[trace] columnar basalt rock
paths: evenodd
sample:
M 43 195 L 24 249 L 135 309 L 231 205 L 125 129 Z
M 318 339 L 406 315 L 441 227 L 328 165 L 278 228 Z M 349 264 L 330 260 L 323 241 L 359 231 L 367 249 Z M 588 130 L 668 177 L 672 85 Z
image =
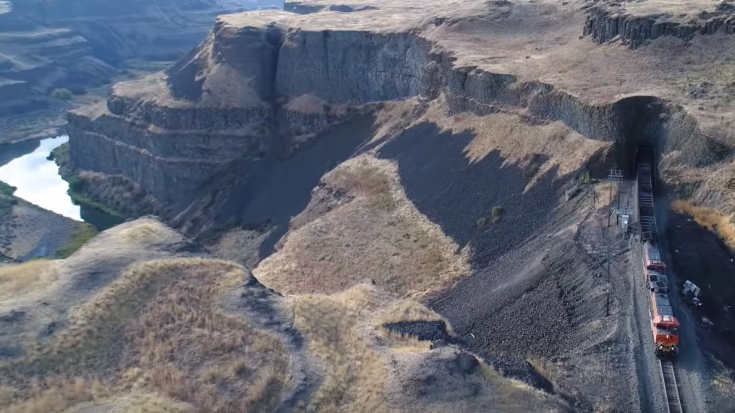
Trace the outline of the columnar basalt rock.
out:
M 71 161 L 74 168 L 127 176 L 166 205 L 189 205 L 198 189 L 214 179 L 233 162 L 246 162 L 288 156 L 351 113 L 347 108 L 374 102 L 420 97 L 429 100 L 443 97 L 449 114 L 467 112 L 482 115 L 498 112 L 518 113 L 530 122 L 561 121 L 588 139 L 625 142 L 633 128 L 629 102 L 593 104 L 544 82 L 519 80 L 516 76 L 458 64 L 455 56 L 417 29 L 390 26 L 368 27 L 347 18 L 336 19 L 333 12 L 318 12 L 305 15 L 279 11 L 261 11 L 220 17 L 209 37 L 200 47 L 164 73 L 140 81 L 117 84 L 106 105 L 70 114 Z M 624 152 L 635 145 L 618 145 Z M 245 176 L 249 167 L 238 166 Z M 352 16 L 370 12 L 339 14 Z
M 637 15 L 629 12 L 617 2 L 595 2 L 587 6 L 588 17 L 584 27 L 583 34 L 600 43 L 608 42 L 618 39 L 632 49 L 636 49 L 649 41 L 665 36 L 671 36 L 686 41 L 690 41 L 697 35 L 712 35 L 719 31 L 729 34 L 735 33 L 735 7 L 724 1 L 714 12 L 703 12 L 696 16 L 691 16 L 687 19 L 677 18 L 665 14 L 647 15 Z

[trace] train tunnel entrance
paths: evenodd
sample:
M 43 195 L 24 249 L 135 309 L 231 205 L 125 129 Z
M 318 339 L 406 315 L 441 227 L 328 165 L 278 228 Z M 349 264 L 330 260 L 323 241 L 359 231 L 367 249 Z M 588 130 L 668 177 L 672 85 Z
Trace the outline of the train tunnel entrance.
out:
M 619 133 L 616 144 L 615 155 L 615 162 L 623 172 L 626 178 L 632 179 L 637 175 L 636 167 L 639 154 L 646 157 L 653 167 L 656 163 L 655 154 L 660 152 L 665 124 L 668 118 L 668 110 L 664 103 L 658 98 L 647 96 L 634 96 L 617 101 L 613 108 Z

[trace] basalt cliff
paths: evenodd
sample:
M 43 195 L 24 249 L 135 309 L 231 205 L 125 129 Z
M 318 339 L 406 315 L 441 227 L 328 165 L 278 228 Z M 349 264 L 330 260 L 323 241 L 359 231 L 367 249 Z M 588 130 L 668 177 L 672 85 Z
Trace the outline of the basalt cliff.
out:
M 284 11 L 247 12 L 220 17 L 205 42 L 169 70 L 143 80 L 117 84 L 105 104 L 69 115 L 73 168 L 127 177 L 169 208 L 173 215 L 196 208 L 193 204 L 207 192 L 221 193 L 214 182 L 238 165 L 242 180 L 286 157 L 341 120 L 372 111 L 375 102 L 417 99 L 416 113 L 439 101 L 448 116 L 462 114 L 477 116 L 505 113 L 526 124 L 559 122 L 587 139 L 612 144 L 603 152 L 596 153 L 587 167 L 601 171 L 614 163 L 629 170 L 635 144 L 646 139 L 674 158 L 670 164 L 700 168 L 722 160 L 726 146 L 715 133 L 702 132 L 701 124 L 712 120 L 684 108 L 699 103 L 667 82 L 656 80 L 647 85 L 648 93 L 640 93 L 647 57 L 630 62 L 624 75 L 611 56 L 608 70 L 597 69 L 599 48 L 579 34 L 593 33 L 589 27 L 598 25 L 601 4 L 588 15 L 577 3 L 562 6 L 530 3 L 497 2 L 490 4 L 467 2 L 449 8 L 427 0 L 404 5 L 382 1 L 363 1 L 358 4 L 338 5 L 323 2 L 288 2 Z M 518 48 L 501 47 L 501 40 L 532 26 L 541 27 Z M 590 57 L 570 58 L 563 52 L 577 48 L 587 51 Z M 557 44 L 544 37 L 544 31 L 562 33 Z M 727 85 L 710 84 L 703 93 L 715 94 Z M 561 30 L 563 15 L 580 24 Z M 478 51 L 492 48 L 496 57 L 477 57 Z M 593 35 L 593 39 L 604 42 L 611 36 Z M 544 70 L 549 64 L 561 70 Z M 657 47 L 649 55 L 663 52 Z M 710 42 L 705 36 L 694 40 Z M 613 53 L 627 53 L 615 47 Z

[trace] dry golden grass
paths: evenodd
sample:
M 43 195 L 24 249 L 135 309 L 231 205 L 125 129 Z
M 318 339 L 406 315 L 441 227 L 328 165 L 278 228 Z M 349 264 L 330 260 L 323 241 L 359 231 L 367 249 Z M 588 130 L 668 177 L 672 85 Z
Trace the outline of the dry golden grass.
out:
M 406 128 L 410 125 L 412 118 L 412 112 L 418 103 L 417 99 L 413 98 L 404 100 L 383 102 L 379 105 L 381 105 L 375 115 L 375 119 L 374 123 L 375 131 L 369 144 L 379 142 Z
M 8 404 L 0 405 L 0 410 L 4 413 L 43 413 L 62 412 L 76 404 L 90 401 L 96 396 L 101 396 L 105 394 L 105 389 L 100 382 L 86 380 L 80 377 L 73 378 L 65 377 L 48 377 L 43 379 L 34 379 L 28 383 L 22 391 L 16 391 L 16 397 Z
M 5 300 L 14 297 L 21 296 L 50 284 L 58 278 L 58 274 L 56 270 L 56 262 L 47 260 L 34 260 L 22 264 L 0 267 L 0 300 Z
M 388 371 L 379 353 L 366 341 L 365 332 L 361 331 L 362 323 L 370 317 L 380 304 L 380 299 L 367 285 L 359 285 L 345 292 L 331 296 L 319 295 L 309 295 L 294 297 L 292 302 L 295 325 L 304 335 L 308 342 L 309 351 L 324 365 L 324 380 L 307 407 L 307 411 L 332 412 L 389 412 L 393 411 L 387 404 L 383 393 L 387 381 Z
M 0 384 L 7 386 L 0 411 L 12 413 L 62 412 L 81 403 L 88 403 L 92 406 L 113 406 L 111 411 L 140 412 L 272 412 L 286 379 L 288 360 L 278 340 L 268 333 L 251 328 L 245 320 L 225 313 L 218 308 L 221 294 L 236 286 L 247 273 L 242 267 L 225 261 L 193 258 L 149 261 L 130 267 L 106 288 L 72 312 L 69 327 L 59 332 L 46 344 L 37 346 L 25 359 L 0 368 Z M 150 395 L 140 397 L 141 390 Z
M 594 191 L 595 203 L 594 201 L 595 210 L 606 208 L 616 199 L 618 191 L 618 186 L 609 182 L 602 182 L 594 185 L 593 189 Z
M 549 398 L 548 395 L 536 389 L 521 381 L 504 377 L 494 369 L 485 363 L 480 361 L 481 373 L 486 382 L 493 388 L 493 404 L 498 412 L 505 411 L 514 412 L 529 411 L 533 411 L 540 406 L 531 402 L 535 399 L 537 402 Z M 550 404 L 543 407 L 551 411 L 558 411 L 550 406 L 554 406 Z
M 185 403 L 179 402 L 158 394 L 137 392 L 102 400 L 92 403 L 85 403 L 72 407 L 63 413 L 94 413 L 98 412 L 111 413 L 193 413 L 196 411 L 192 406 Z
M 471 163 L 479 162 L 494 151 L 498 151 L 507 164 L 516 164 L 529 172 L 530 177 L 539 177 L 552 168 L 558 167 L 557 173 L 561 175 L 576 171 L 585 166 L 594 153 L 611 148 L 611 143 L 585 138 L 559 121 L 544 125 L 530 125 L 523 122 L 520 117 L 514 114 L 497 113 L 485 116 L 480 116 L 464 113 L 453 116 L 446 116 L 444 99 L 439 99 L 431 105 L 429 109 L 419 122 L 428 121 L 436 123 L 441 129 L 458 134 L 467 131 L 472 131 L 473 138 L 464 150 L 465 156 Z M 529 187 L 535 184 L 535 179 L 531 179 Z
M 556 377 L 559 372 L 558 367 L 549 361 L 542 358 L 536 357 L 529 357 L 527 360 L 530 365 L 542 376 L 551 382 L 554 383 Z
M 393 196 L 390 179 L 384 171 L 365 162 L 358 167 L 354 168 L 345 167 L 336 169 L 332 177 L 332 181 L 336 187 L 347 190 L 351 194 L 368 200 L 368 206 L 383 209 L 392 209 L 396 207 L 396 201 Z
M 152 242 L 158 239 L 163 235 L 161 226 L 151 223 L 144 223 L 121 230 L 120 237 L 125 241 L 133 243 L 139 243 Z
M 449 323 L 436 313 L 415 301 L 411 300 L 400 299 L 394 301 L 378 312 L 375 317 L 376 321 L 376 326 L 391 323 L 403 321 L 428 320 L 428 321 L 437 320 L 445 321 L 449 330 L 451 331 Z
M 560 406 L 553 401 L 547 404 L 547 396 L 521 382 L 507 379 L 482 362 L 480 371 L 460 373 L 443 371 L 447 366 L 441 362 L 442 356 L 430 357 L 431 343 L 386 332 L 382 327 L 382 322 L 441 319 L 437 315 L 416 303 L 405 300 L 398 300 L 366 284 L 361 284 L 346 291 L 332 295 L 305 295 L 291 297 L 289 302 L 293 310 L 295 326 L 301 331 L 308 344 L 308 351 L 321 362 L 324 374 L 321 385 L 305 408 L 306 412 L 392 412 L 407 411 L 441 412 L 450 408 L 456 411 L 478 411 L 474 404 L 493 407 L 493 411 L 524 412 L 539 406 L 555 411 L 551 406 Z M 476 390 L 470 400 L 463 400 L 463 406 L 438 403 L 444 396 L 451 400 L 455 390 L 466 396 L 461 384 L 453 386 L 444 395 L 430 394 L 424 399 L 420 389 L 410 397 L 395 389 L 402 386 L 419 387 L 435 380 L 456 380 Z M 417 377 L 411 372 L 418 366 Z M 438 351 L 453 352 L 446 348 Z M 407 359 L 416 361 L 403 364 Z
M 292 220 L 295 226 L 278 252 L 263 261 L 255 271 L 256 278 L 270 287 L 287 294 L 312 293 L 336 293 L 364 281 L 371 279 L 381 288 L 402 296 L 418 299 L 448 288 L 470 272 L 468 260 L 469 247 L 462 249 L 435 224 L 418 211 L 407 198 L 399 182 L 396 165 L 388 161 L 377 159 L 370 155 L 364 155 L 347 161 L 322 179 L 334 191 L 341 191 L 353 197 L 351 201 L 315 217 L 306 212 Z M 316 196 L 307 210 L 323 210 L 318 204 L 324 200 Z
M 712 386 L 723 395 L 727 396 L 731 396 L 735 395 L 735 381 L 732 379 L 733 375 L 733 371 L 729 368 L 719 359 L 713 358 L 712 360 L 717 368 L 711 382 Z
M 684 200 L 678 200 L 671 203 L 671 207 L 674 211 L 689 214 L 698 224 L 719 235 L 729 247 L 735 249 L 735 226 L 733 223 L 733 216 L 723 214 L 715 209 L 704 207 L 694 205 L 692 202 Z
M 395 351 L 406 352 L 423 352 L 429 350 L 432 344 L 430 341 L 421 341 L 413 337 L 400 334 L 390 331 L 382 325 L 404 321 L 444 321 L 447 327 L 447 331 L 451 334 L 452 332 L 450 324 L 440 316 L 417 302 L 412 300 L 399 299 L 392 302 L 380 310 L 376 312 L 373 318 L 373 326 L 386 341 L 386 345 Z

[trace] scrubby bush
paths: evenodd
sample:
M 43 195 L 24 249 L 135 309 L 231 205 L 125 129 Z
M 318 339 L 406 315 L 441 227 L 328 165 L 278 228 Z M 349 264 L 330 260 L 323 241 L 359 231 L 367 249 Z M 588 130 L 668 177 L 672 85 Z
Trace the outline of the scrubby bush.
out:
M 70 100 L 74 97 L 71 91 L 67 89 L 63 88 L 64 89 L 55 89 L 55 90 L 51 92 L 50 96 L 53 98 L 61 100 Z
M 13 195 L 17 189 L 17 188 L 8 184 L 4 182 L 0 181 L 0 194 L 7 196 L 13 196 Z
M 83 95 L 87 93 L 87 89 L 82 85 L 77 84 L 69 86 L 68 90 L 74 95 Z
M 8 184 L 4 182 L 0 181 L 0 209 L 5 209 L 17 204 L 17 200 L 13 196 L 13 195 L 17 188 Z
M 494 206 L 491 211 L 489 215 L 481 217 L 477 220 L 475 224 L 477 228 L 481 229 L 491 224 L 497 224 L 501 220 L 503 209 L 501 206 Z
M 503 211 L 503 208 L 500 206 L 496 206 L 492 208 L 491 215 L 492 222 L 493 224 L 498 223 L 501 219 Z
M 68 179 L 69 184 L 69 188 L 71 192 L 79 193 L 83 192 L 86 187 L 86 181 L 81 178 L 78 176 L 73 176 Z
M 580 183 L 589 184 L 591 180 L 590 175 L 590 171 L 586 169 L 585 169 L 581 171 L 580 170 L 579 178 Z
M 81 222 L 68 240 L 67 243 L 59 247 L 55 252 L 55 257 L 62 259 L 70 256 L 82 247 L 85 243 L 96 235 L 96 231 L 93 226 Z

